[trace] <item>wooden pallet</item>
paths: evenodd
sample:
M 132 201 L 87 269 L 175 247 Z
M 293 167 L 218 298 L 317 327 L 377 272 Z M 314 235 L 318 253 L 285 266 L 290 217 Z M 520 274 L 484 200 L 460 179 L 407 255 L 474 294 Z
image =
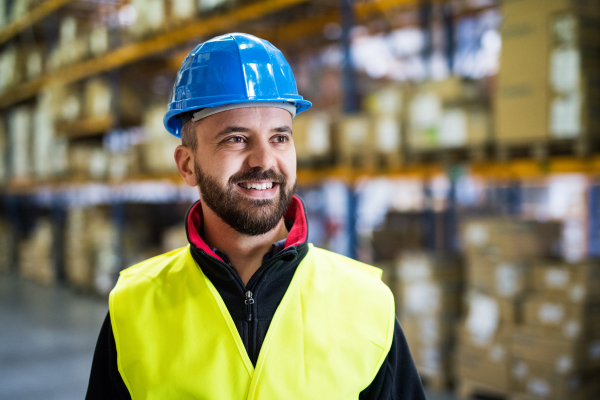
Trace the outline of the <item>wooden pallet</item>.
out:
M 456 388 L 457 388 L 456 392 L 459 398 L 463 400 L 479 399 L 500 400 L 511 400 L 512 395 L 508 392 L 485 383 L 462 379 L 464 380 L 458 380 Z
M 534 142 L 521 144 L 505 144 L 499 143 L 494 146 L 494 155 L 496 160 L 501 161 L 505 161 L 517 158 L 531 158 L 542 161 L 547 159 L 552 156 L 571 156 L 584 157 L 599 150 L 598 141 L 594 141 L 584 138 L 577 138 L 575 139 L 562 139 L 542 140 Z

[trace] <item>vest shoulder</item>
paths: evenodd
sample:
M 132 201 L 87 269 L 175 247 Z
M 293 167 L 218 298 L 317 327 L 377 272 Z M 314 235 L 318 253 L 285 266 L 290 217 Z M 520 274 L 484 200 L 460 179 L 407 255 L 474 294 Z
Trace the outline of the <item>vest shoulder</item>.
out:
M 382 271 L 381 269 L 369 265 L 339 254 L 321 248 L 313 247 L 313 251 L 318 259 L 330 261 L 334 267 L 340 268 L 342 272 L 349 272 L 379 281 L 381 281 Z
M 380 292 L 392 296 L 391 292 L 387 286 L 381 280 L 382 274 L 382 270 L 364 263 L 354 260 L 350 258 L 324 249 L 313 247 L 312 250 L 314 253 L 315 261 L 322 267 L 326 265 L 331 269 L 330 273 L 332 273 L 339 279 L 341 279 L 347 283 L 352 282 L 362 287 L 369 287 Z
M 129 267 L 122 271 L 121 270 L 119 281 L 124 280 L 130 281 L 140 278 L 144 280 L 157 278 L 173 269 L 179 266 L 191 256 L 188 246 L 171 251 L 151 258 Z

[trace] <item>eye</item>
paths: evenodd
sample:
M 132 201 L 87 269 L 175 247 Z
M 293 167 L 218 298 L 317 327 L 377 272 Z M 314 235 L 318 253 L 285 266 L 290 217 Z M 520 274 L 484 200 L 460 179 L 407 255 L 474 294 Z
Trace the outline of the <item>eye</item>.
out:
M 226 142 L 235 143 L 240 143 L 244 142 L 244 138 L 240 136 L 234 136 L 227 139 L 226 138 Z
M 280 136 L 276 136 L 273 141 L 276 143 L 285 143 L 289 141 L 289 140 L 288 136 L 284 135 L 278 135 Z

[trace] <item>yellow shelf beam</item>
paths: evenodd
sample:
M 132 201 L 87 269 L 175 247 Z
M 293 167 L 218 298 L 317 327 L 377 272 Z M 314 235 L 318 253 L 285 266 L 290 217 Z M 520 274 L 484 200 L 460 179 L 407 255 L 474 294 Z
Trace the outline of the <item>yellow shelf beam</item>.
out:
M 274 12 L 282 10 L 310 0 L 265 0 L 244 6 L 226 14 L 213 17 L 203 20 L 198 20 L 182 27 L 147 40 L 121 47 L 97 58 L 71 65 L 31 81 L 10 88 L 0 95 L 0 109 L 34 96 L 44 87 L 54 85 L 68 84 L 96 74 L 114 69 L 161 52 L 192 39 L 224 31 L 245 22 L 257 19 Z
M 105 133 L 113 126 L 114 118 L 110 115 L 107 116 L 93 117 L 67 122 L 60 122 L 55 124 L 55 129 L 58 133 L 58 135 L 64 136 L 70 138 L 76 138 L 96 135 Z
M 520 159 L 503 162 L 485 162 L 468 164 L 471 174 L 489 179 L 506 180 L 515 180 L 535 178 L 543 178 L 553 174 L 581 173 L 590 176 L 600 176 L 600 155 L 588 158 L 566 157 L 554 157 L 544 162 L 527 159 Z M 363 179 L 384 177 L 389 178 L 415 178 L 426 179 L 446 173 L 446 167 L 439 163 L 425 163 L 404 166 L 396 169 L 386 170 L 381 170 L 361 168 L 337 167 L 306 169 L 299 169 L 297 173 L 298 181 L 300 185 L 318 184 L 331 179 L 337 179 L 349 183 L 355 183 Z M 26 180 L 14 180 L 5 186 L 6 191 L 11 194 L 34 193 L 40 186 L 52 190 L 62 190 L 71 186 L 83 185 L 93 183 L 112 185 L 120 185 L 133 182 L 156 181 L 166 181 L 176 184 L 183 184 L 182 178 L 176 173 L 166 173 L 131 176 L 120 180 L 88 180 L 80 178 L 57 178 L 45 180 L 30 179 Z
M 471 164 L 471 172 L 475 175 L 489 178 L 504 179 L 515 179 L 538 178 L 546 176 L 550 174 L 557 174 L 580 173 L 588 175 L 600 175 L 600 156 L 596 155 L 588 158 L 568 157 L 553 157 L 544 161 L 540 161 L 529 159 L 522 159 L 512 160 L 508 162 L 489 162 L 475 163 Z
M 47 0 L 42 3 L 6 26 L 0 33 L 0 45 L 17 35 L 24 30 L 44 18 L 72 0 Z

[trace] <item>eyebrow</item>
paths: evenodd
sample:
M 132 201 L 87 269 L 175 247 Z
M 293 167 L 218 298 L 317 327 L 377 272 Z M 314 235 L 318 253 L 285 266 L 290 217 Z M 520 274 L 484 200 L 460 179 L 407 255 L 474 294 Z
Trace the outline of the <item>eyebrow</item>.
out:
M 215 135 L 215 139 L 233 132 L 248 132 L 252 131 L 248 128 L 236 126 L 229 126 L 224 129 Z
M 219 138 L 233 132 L 245 133 L 253 131 L 250 129 L 245 127 L 235 126 L 229 126 L 224 129 L 215 135 L 215 139 Z M 272 132 L 293 134 L 290 126 L 284 125 L 271 130 Z
M 285 132 L 291 134 L 293 134 L 291 127 L 290 127 L 286 125 L 284 126 L 278 127 L 273 129 L 272 131 L 280 133 L 284 133 Z

